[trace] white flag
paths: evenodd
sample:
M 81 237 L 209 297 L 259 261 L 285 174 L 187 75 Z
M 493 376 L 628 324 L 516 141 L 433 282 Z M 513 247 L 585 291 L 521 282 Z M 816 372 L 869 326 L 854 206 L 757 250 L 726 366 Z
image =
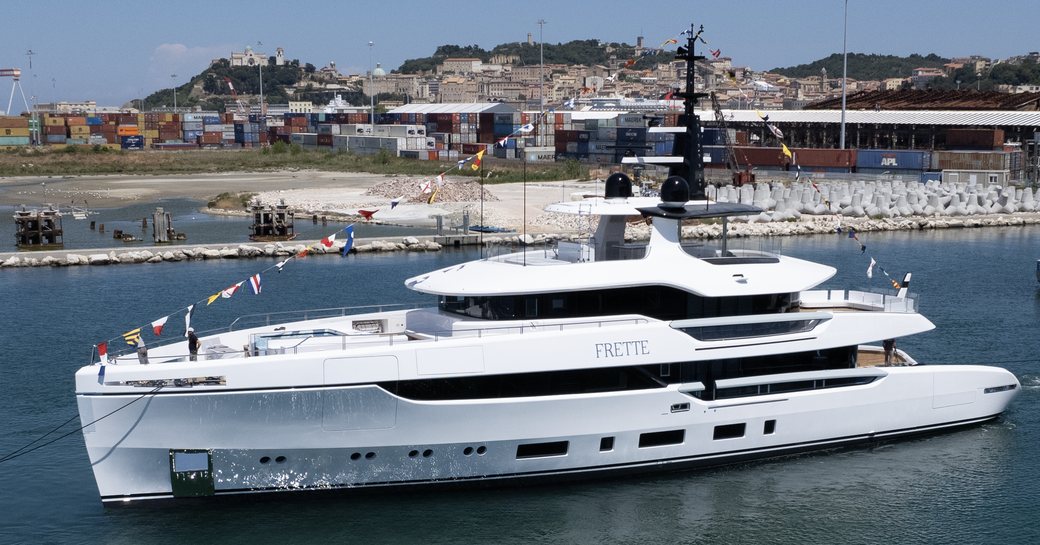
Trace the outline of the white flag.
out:
M 872 278 L 873 272 L 873 268 L 875 267 L 876 263 L 875 259 L 871 258 L 869 266 L 868 265 L 867 276 L 868 278 Z

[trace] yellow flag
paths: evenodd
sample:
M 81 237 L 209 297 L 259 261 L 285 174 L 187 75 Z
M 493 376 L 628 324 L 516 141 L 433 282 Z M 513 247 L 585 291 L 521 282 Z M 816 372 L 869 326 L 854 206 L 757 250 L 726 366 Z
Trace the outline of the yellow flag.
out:
M 137 328 L 127 332 L 122 335 L 125 341 L 130 345 L 136 345 L 137 340 L 140 336 L 141 328 Z
M 221 294 L 220 292 L 217 293 L 208 297 L 207 302 L 207 306 L 211 304 L 222 295 Z
M 782 147 L 783 154 L 789 158 L 793 158 L 792 152 L 789 149 L 784 143 L 781 143 Z

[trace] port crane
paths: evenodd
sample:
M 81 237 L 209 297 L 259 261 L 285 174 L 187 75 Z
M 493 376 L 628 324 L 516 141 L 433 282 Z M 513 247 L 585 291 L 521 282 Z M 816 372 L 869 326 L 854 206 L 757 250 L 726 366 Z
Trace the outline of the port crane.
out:
M 710 94 L 712 106 L 717 124 L 720 131 L 720 138 L 722 139 L 727 151 L 727 166 L 732 170 L 732 181 L 733 185 L 738 187 L 747 183 L 754 183 L 755 178 L 749 167 L 742 170 L 734 146 L 729 137 L 727 123 L 716 94 L 713 90 Z
M 30 109 L 20 82 L 22 70 L 18 68 L 4 68 L 0 70 L 0 77 L 8 77 L 12 78 L 12 86 L 8 104 L 6 110 L 4 111 L 5 115 L 10 115 L 16 88 L 20 93 L 26 110 L 28 112 L 32 110 Z
M 228 86 L 231 92 L 232 96 L 236 103 L 236 110 L 238 114 L 246 115 L 248 111 L 242 99 L 239 98 L 237 93 L 230 78 L 228 77 L 223 77 Z

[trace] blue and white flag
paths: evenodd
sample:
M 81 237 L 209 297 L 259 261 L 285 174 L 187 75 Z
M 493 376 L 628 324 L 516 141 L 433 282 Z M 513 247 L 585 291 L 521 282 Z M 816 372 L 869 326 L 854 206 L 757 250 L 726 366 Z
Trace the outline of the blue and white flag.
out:
M 344 229 L 346 236 L 345 241 L 342 252 L 342 256 L 346 256 L 350 251 L 353 245 L 354 239 L 354 225 L 349 225 Z
M 188 332 L 191 328 L 191 319 L 194 309 L 195 305 L 193 304 L 187 307 L 187 311 L 185 317 L 185 332 L 184 336 L 187 337 Z

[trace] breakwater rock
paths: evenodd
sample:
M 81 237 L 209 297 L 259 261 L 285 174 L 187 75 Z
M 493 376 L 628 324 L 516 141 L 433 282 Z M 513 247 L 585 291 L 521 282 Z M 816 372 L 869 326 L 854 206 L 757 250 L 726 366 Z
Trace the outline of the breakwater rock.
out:
M 50 252 L 45 255 L 28 253 L 8 254 L 0 259 L 0 268 L 37 267 L 56 267 L 86 265 L 101 266 L 131 264 L 272 257 L 273 258 L 300 255 L 306 250 L 308 255 L 341 254 L 344 242 L 337 242 L 329 248 L 317 243 L 309 246 L 302 244 L 288 244 L 279 242 L 261 245 L 244 244 L 187 248 L 181 247 L 162 249 L 157 248 L 126 251 L 106 250 L 93 253 Z M 442 247 L 438 242 L 412 237 L 406 237 L 399 241 L 386 241 L 378 240 L 355 245 L 351 252 L 358 253 L 397 251 L 439 251 Z
M 805 215 L 839 215 L 849 218 L 965 217 L 1040 211 L 1040 196 L 1035 195 L 1032 188 L 1021 188 L 984 183 L 930 181 L 926 183 L 894 181 L 875 181 L 819 182 L 803 181 L 786 184 L 764 182 L 740 187 L 728 186 L 707 188 L 707 198 L 721 202 L 737 202 L 753 204 L 765 211 L 747 219 L 753 222 L 788 221 L 801 219 Z

